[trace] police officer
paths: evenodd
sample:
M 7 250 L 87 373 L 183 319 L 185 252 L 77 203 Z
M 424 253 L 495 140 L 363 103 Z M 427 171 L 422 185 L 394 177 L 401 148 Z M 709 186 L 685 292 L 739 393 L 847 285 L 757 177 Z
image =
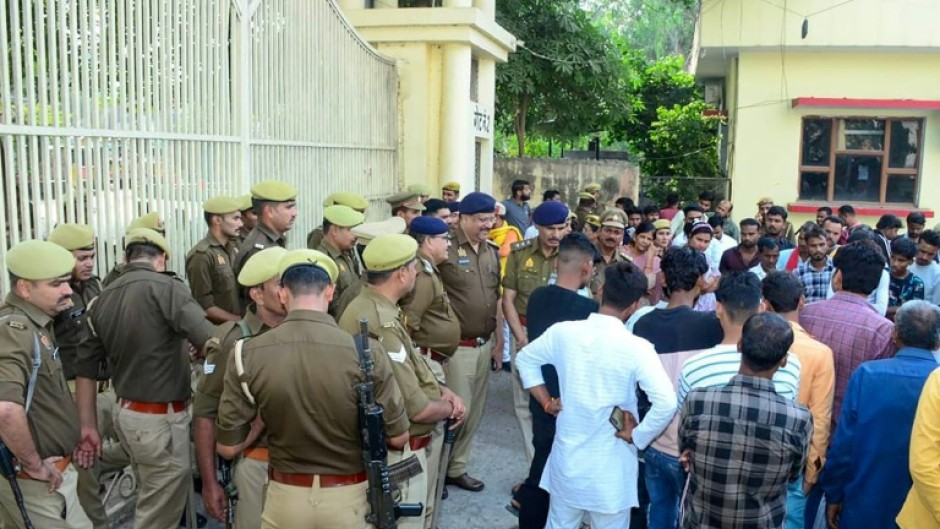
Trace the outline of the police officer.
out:
M 138 217 L 129 223 L 125 230 L 125 236 L 135 229 L 142 228 L 146 228 L 157 232 L 165 237 L 165 225 L 158 212 L 151 212 Z M 107 275 L 102 282 L 102 287 L 106 287 L 116 279 L 122 272 L 125 263 L 117 263 Z
M 591 291 L 596 298 L 600 293 L 603 285 L 604 272 L 609 265 L 631 260 L 620 251 L 623 244 L 623 239 L 627 221 L 626 215 L 621 209 L 609 209 L 601 214 L 601 228 L 595 243 L 601 258 L 595 265 L 595 273 L 590 285 Z
M 502 281 L 503 290 L 502 305 L 504 317 L 510 328 L 514 341 L 511 351 L 511 365 L 514 411 L 523 434 L 526 458 L 530 465 L 534 454 L 532 442 L 532 418 L 529 409 L 529 395 L 522 385 L 515 367 L 515 353 L 528 343 L 525 316 L 529 297 L 535 289 L 548 284 L 553 277 L 558 249 L 561 240 L 567 232 L 569 211 L 564 202 L 548 201 L 539 205 L 533 212 L 532 220 L 538 231 L 538 237 L 514 243 L 507 260 L 505 274 Z M 499 366 L 502 359 L 502 351 L 495 351 L 494 360 Z
M 422 204 L 430 197 L 431 193 L 430 187 L 425 184 L 419 183 L 408 185 L 407 189 L 409 192 L 414 193 L 418 195 L 418 199 Z
M 578 205 L 576 209 L 576 213 L 578 220 L 578 226 L 579 228 L 584 225 L 587 216 L 590 215 L 596 214 L 598 206 L 597 198 L 592 193 L 582 192 L 578 196 Z
M 459 200 L 461 185 L 457 182 L 451 181 L 446 183 L 442 187 L 442 194 L 441 198 L 446 202 L 458 202 Z
M 486 193 L 475 192 L 468 194 L 459 204 L 460 217 L 453 233 L 452 245 L 448 252 L 448 258 L 438 266 L 450 301 L 460 323 L 461 337 L 457 349 L 445 367 L 449 387 L 465 402 L 468 410 L 464 425 L 458 433 L 447 473 L 447 482 L 469 491 L 481 491 L 485 483 L 468 475 L 467 468 L 472 438 L 480 424 L 485 404 L 491 355 L 494 345 L 493 334 L 497 327 L 500 272 L 497 246 L 487 239 L 495 220 L 495 199 Z M 502 350 L 501 338 L 497 332 L 496 349 Z
M 369 288 L 363 289 L 359 296 L 349 304 L 339 323 L 340 327 L 351 333 L 358 332 L 360 319 L 368 319 L 370 332 L 375 334 L 391 362 L 393 373 L 404 398 L 405 408 L 411 423 L 408 447 L 401 451 L 390 451 L 387 462 L 391 465 L 415 456 L 423 470 L 428 468 L 426 453 L 434 426 L 446 418 L 463 419 L 465 411 L 462 401 L 451 390 L 441 386 L 425 360 L 417 352 L 402 322 L 398 303 L 403 296 L 413 290 L 419 269 L 417 257 L 418 246 L 414 239 L 404 233 L 379 236 L 369 244 L 363 254 Z M 426 501 L 431 480 L 425 471 L 398 484 L 402 503 L 416 503 Z M 423 528 L 425 524 L 421 518 L 407 518 L 399 521 L 399 527 Z
M 62 364 L 54 341 L 53 318 L 71 306 L 70 276 L 77 261 L 70 252 L 51 242 L 31 240 L 18 243 L 5 256 L 12 287 L 0 312 L 0 425 L 0 436 L 20 465 L 21 471 L 17 478 L 23 492 L 26 509 L 34 526 L 45 529 L 92 528 L 91 523 L 80 506 L 77 493 L 77 474 L 70 461 L 79 439 L 79 424 L 74 402 L 65 380 Z M 7 479 L 0 479 L 0 527 L 25 527 Z
M 284 234 L 292 228 L 297 215 L 296 206 L 297 189 L 291 185 L 277 180 L 270 180 L 256 183 L 251 189 L 253 207 L 258 222 L 242 243 L 235 258 L 234 270 L 237 275 L 248 258 L 255 253 L 268 247 L 277 246 L 286 247 L 286 240 Z
M 365 198 L 358 194 L 347 192 L 339 192 L 329 195 L 323 202 L 323 207 L 327 208 L 331 206 L 338 205 L 347 206 L 360 213 L 365 214 L 369 204 Z M 307 248 L 312 249 L 317 249 L 322 241 L 324 233 L 323 225 L 317 227 L 308 234 L 307 243 Z
M 386 198 L 386 202 L 391 206 L 391 210 L 392 216 L 400 217 L 404 219 L 407 225 L 415 218 L 421 215 L 425 208 L 421 202 L 419 194 L 411 191 L 406 190 L 395 194 Z
M 249 193 L 238 197 L 239 207 L 242 217 L 242 226 L 239 231 L 239 235 L 233 249 L 233 258 L 241 244 L 257 223 L 257 216 L 253 210 L 252 197 Z
M 317 250 L 327 255 L 333 259 L 338 268 L 338 275 L 335 284 L 334 300 L 342 300 L 347 289 L 363 275 L 355 251 L 356 238 L 351 229 L 363 223 L 364 219 L 363 214 L 349 207 L 335 204 L 324 209 L 324 218 L 323 222 L 324 236 Z M 337 318 L 337 312 L 331 307 L 330 314 Z
M 437 266 L 446 260 L 450 243 L 447 222 L 435 217 L 420 217 L 411 222 L 409 233 L 418 243 L 418 256 L 420 268 L 414 289 L 400 301 L 406 327 L 432 371 L 440 382 L 445 382 L 444 366 L 457 349 L 460 338 L 460 326 L 456 314 L 451 306 Z M 429 487 L 426 508 L 426 518 L 430 517 L 435 509 L 437 477 L 440 471 L 444 429 L 438 424 L 432 433 L 431 443 L 427 450 L 427 470 Z
M 164 237 L 152 230 L 143 228 L 132 231 L 126 238 L 125 268 L 120 277 L 104 289 L 89 310 L 86 321 L 90 335 L 80 348 L 76 364 L 78 405 L 82 423 L 82 446 L 77 453 L 83 458 L 94 457 L 100 445 L 96 422 L 96 383 L 102 363 L 109 365 L 119 405 L 114 424 L 120 441 L 130 455 L 140 484 L 135 515 L 135 526 L 157 529 L 177 527 L 189 496 L 187 491 L 191 484 L 190 441 L 190 360 L 183 347 L 184 338 L 201 350 L 213 335 L 214 327 L 205 317 L 205 313 L 184 284 L 165 270 L 170 247 Z
M 48 241 L 56 244 L 71 252 L 76 260 L 69 283 L 72 291 L 70 308 L 59 313 L 54 320 L 55 336 L 64 373 L 74 397 L 75 385 L 74 364 L 80 342 L 86 337 L 87 331 L 84 322 L 88 305 L 101 291 L 100 280 L 94 275 L 95 261 L 95 234 L 89 225 L 64 223 L 59 225 L 49 234 Z M 110 523 L 99 493 L 99 476 L 103 466 L 98 463 L 88 470 L 76 465 L 78 476 L 78 494 L 81 505 L 96 529 L 108 528 Z M 99 399 L 98 422 L 99 432 L 113 439 L 113 427 L 108 420 L 112 417 L 114 400 L 106 397 Z M 109 465 L 113 468 L 123 468 L 129 461 L 118 445 L 115 450 L 107 450 Z M 103 452 L 102 461 L 106 458 Z
M 369 510 L 366 492 L 367 484 L 359 436 L 356 384 L 363 379 L 353 338 L 339 327 L 326 312 L 338 269 L 329 256 L 307 249 L 289 252 L 279 263 L 281 301 L 289 310 L 282 325 L 250 340 L 232 352 L 226 370 L 217 428 L 220 455 L 233 459 L 260 433 L 254 425 L 259 416 L 266 428 L 270 450 L 269 477 L 261 528 L 325 527 L 369 529 L 364 516 Z M 375 400 L 384 407 L 384 417 L 390 446 L 400 450 L 407 444 L 409 424 L 400 391 L 394 382 L 388 355 L 374 354 Z
M 242 313 L 236 279 L 231 263 L 232 248 L 242 225 L 239 201 L 233 197 L 221 195 L 209 199 L 203 204 L 204 218 L 208 226 L 208 234 L 192 248 L 186 257 L 186 270 L 191 292 L 196 301 L 203 307 L 209 320 L 217 324 L 229 321 L 239 321 Z
M 261 251 L 249 258 L 238 277 L 239 284 L 249 289 L 250 303 L 243 320 L 222 324 L 216 331 L 218 342 L 210 340 L 205 363 L 204 376 L 200 379 L 193 403 L 194 429 L 197 461 L 202 479 L 202 496 L 207 512 L 218 519 L 223 519 L 226 500 L 222 489 L 216 479 L 216 432 L 215 425 L 229 354 L 238 340 L 259 335 L 280 325 L 287 313 L 279 298 L 278 264 L 288 251 L 277 246 Z M 268 451 L 266 440 L 262 435 L 256 444 L 246 450 L 242 459 L 238 460 L 234 470 L 234 479 L 238 492 L 235 520 L 235 528 L 255 529 L 261 526 L 261 518 L 263 491 L 267 483 Z

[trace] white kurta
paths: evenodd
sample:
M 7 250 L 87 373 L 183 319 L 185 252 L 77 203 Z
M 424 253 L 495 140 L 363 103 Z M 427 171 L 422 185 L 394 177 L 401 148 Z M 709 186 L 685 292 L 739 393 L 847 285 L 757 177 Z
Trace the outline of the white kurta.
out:
M 558 416 L 554 443 L 539 486 L 552 494 L 552 501 L 559 501 L 571 507 L 599 513 L 615 514 L 637 506 L 637 448 L 643 449 L 664 430 L 677 410 L 676 394 L 651 343 L 627 332 L 622 321 L 612 316 L 593 314 L 586 320 L 557 323 L 518 353 L 516 362 L 524 387 L 529 388 L 544 384 L 540 366 L 551 363 L 558 372 L 562 410 Z M 634 446 L 615 437 L 615 431 L 609 420 L 613 407 L 618 406 L 638 417 L 636 389 L 638 385 L 649 397 L 653 407 L 633 432 Z

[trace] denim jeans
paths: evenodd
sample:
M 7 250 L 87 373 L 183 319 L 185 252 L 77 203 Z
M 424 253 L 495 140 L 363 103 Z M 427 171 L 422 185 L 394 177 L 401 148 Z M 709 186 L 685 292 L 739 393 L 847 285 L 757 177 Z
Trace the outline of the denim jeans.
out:
M 648 524 L 649 529 L 676 529 L 678 525 L 678 517 L 679 505 L 685 482 L 686 474 L 677 457 L 666 454 L 651 447 L 645 449 L 645 481 L 650 497 Z
M 807 503 L 807 498 L 803 491 L 803 479 L 801 475 L 798 479 L 788 485 L 786 496 L 786 506 L 787 512 L 786 516 L 785 529 L 803 529 L 805 525 L 805 511 Z

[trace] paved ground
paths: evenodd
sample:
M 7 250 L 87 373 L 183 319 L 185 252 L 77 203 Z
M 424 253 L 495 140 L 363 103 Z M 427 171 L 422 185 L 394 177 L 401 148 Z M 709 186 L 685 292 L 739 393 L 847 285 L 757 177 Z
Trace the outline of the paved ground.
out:
M 515 529 L 518 521 L 503 507 L 509 502 L 511 486 L 522 480 L 528 468 L 524 457 L 522 436 L 512 410 L 510 375 L 505 372 L 491 375 L 485 414 L 481 428 L 474 441 L 469 474 L 484 481 L 487 485 L 483 491 L 475 493 L 449 487 L 449 499 L 444 500 L 439 529 Z M 131 513 L 127 511 L 116 522 L 115 529 L 132 529 Z M 222 529 L 223 525 L 211 519 L 207 529 Z

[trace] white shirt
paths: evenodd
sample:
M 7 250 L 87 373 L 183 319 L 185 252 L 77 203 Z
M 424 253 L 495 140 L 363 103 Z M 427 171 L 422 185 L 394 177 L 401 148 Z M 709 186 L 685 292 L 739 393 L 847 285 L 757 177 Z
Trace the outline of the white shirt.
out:
M 637 449 L 643 449 L 664 430 L 677 410 L 675 391 L 651 343 L 628 332 L 621 321 L 615 317 L 594 313 L 586 320 L 556 323 L 517 354 L 516 365 L 524 387 L 529 388 L 544 384 L 540 366 L 552 363 L 558 374 L 562 410 L 558 415 L 554 442 L 539 486 L 569 507 L 611 515 L 638 506 L 637 489 L 638 464 Z M 638 418 L 637 385 L 646 392 L 652 404 L 651 409 L 633 432 L 634 445 L 615 437 L 615 430 L 608 420 L 615 405 Z
M 668 301 L 664 300 L 660 300 L 655 306 L 645 306 L 638 309 L 632 314 L 625 324 L 626 329 L 632 333 L 635 325 L 642 317 L 656 309 L 665 309 L 668 305 Z
M 925 288 L 925 295 L 924 299 L 929 302 L 935 304 L 940 304 L 940 288 L 938 288 L 938 281 L 940 281 L 940 267 L 937 263 L 933 262 L 926 266 L 918 265 L 916 262 L 909 266 L 909 270 L 923 281 Z
M 524 235 L 524 239 L 526 240 L 534 238 L 538 236 L 538 230 L 536 225 L 532 224 L 525 229 Z
M 747 270 L 756 275 L 758 279 L 762 281 L 767 275 L 763 268 L 761 264 L 759 264 Z
M 720 344 L 710 349 L 702 352 L 686 360 L 682 368 L 678 385 L 678 398 L 681 405 L 692 389 L 724 386 L 738 373 L 741 362 L 741 354 L 735 345 L 728 345 Z M 774 373 L 772 380 L 777 394 L 787 399 L 796 400 L 798 395 L 801 370 L 801 364 L 796 355 L 788 353 L 787 364 Z
M 720 263 L 723 252 L 739 245 L 732 237 L 723 234 L 721 239 L 713 237 L 706 251 L 706 254 L 710 263 Z

